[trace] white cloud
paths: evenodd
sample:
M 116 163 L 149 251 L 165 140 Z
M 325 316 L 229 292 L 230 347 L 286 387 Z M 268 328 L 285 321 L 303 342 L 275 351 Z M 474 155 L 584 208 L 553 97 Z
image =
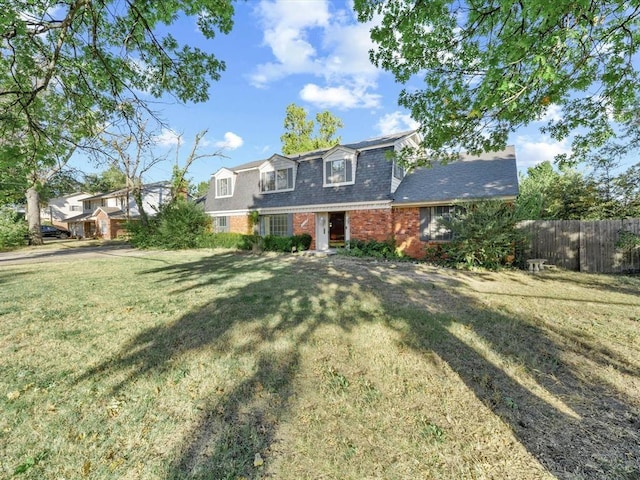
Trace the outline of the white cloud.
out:
M 380 102 L 381 96 L 377 94 L 367 93 L 364 88 L 358 86 L 351 88 L 347 86 L 329 87 L 323 87 L 313 84 L 306 84 L 300 92 L 300 97 L 307 102 L 312 104 L 320 108 L 335 108 L 339 109 L 362 108 L 376 108 L 380 106 Z
M 399 132 L 407 130 L 415 130 L 421 125 L 408 114 L 397 111 L 386 115 L 385 115 L 380 118 L 376 126 L 381 135 L 385 135 Z
M 160 134 L 155 137 L 155 142 L 159 145 L 163 147 L 169 147 L 178 146 L 183 143 L 182 136 L 167 128 L 163 128 Z
M 571 151 L 566 141 L 559 142 L 553 140 L 546 136 L 542 136 L 537 138 L 532 138 L 528 136 L 518 136 L 515 143 L 517 155 L 518 166 L 521 170 L 525 170 L 530 167 L 534 166 L 547 160 L 553 162 L 556 155 L 565 154 L 569 154 Z
M 221 148 L 225 148 L 231 150 L 235 150 L 239 148 L 243 145 L 244 141 L 241 137 L 236 134 L 232 132 L 226 132 L 224 135 L 224 140 L 218 141 L 215 144 L 216 147 Z
M 546 123 L 550 121 L 556 122 L 562 120 L 563 116 L 562 115 L 562 109 L 558 104 L 552 104 L 548 106 L 545 112 L 537 121 Z
M 307 0 L 295 3 L 285 0 L 262 0 L 254 11 L 264 27 L 263 38 L 264 44 L 270 48 L 274 58 L 272 61 L 257 65 L 250 78 L 251 85 L 262 88 L 290 75 L 310 75 L 324 79 L 325 84 L 321 86 L 311 83 L 306 85 L 300 93 L 301 98 L 321 108 L 334 107 L 343 109 L 356 108 L 375 108 L 379 106 L 380 96 L 370 92 L 377 87 L 376 81 L 380 71 L 369 61 L 369 50 L 373 48 L 369 33 L 372 24 L 362 24 L 357 22 L 352 11 L 346 9 L 329 11 L 335 5 L 328 0 Z

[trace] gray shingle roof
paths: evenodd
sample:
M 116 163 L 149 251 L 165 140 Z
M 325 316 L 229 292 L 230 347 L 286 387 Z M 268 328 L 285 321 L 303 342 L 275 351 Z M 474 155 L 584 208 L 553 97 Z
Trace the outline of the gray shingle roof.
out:
M 410 131 L 341 146 L 359 151 L 354 185 L 331 187 L 323 187 L 323 162 L 322 155 L 331 149 L 318 150 L 288 157 L 295 161 L 297 170 L 294 190 L 287 192 L 261 193 L 258 167 L 269 159 L 254 161 L 228 169 L 236 172 L 233 197 L 215 198 L 214 177 L 205 204 L 205 212 L 241 211 L 257 209 L 385 201 L 392 202 L 396 205 L 441 202 L 445 203 L 457 200 L 496 197 L 515 197 L 518 191 L 515 149 L 511 146 L 501 152 L 485 154 L 478 157 L 468 156 L 447 165 L 436 164 L 431 168 L 420 168 L 406 175 L 395 193 L 391 194 L 392 165 L 386 154 L 393 149 L 394 142 L 414 133 Z
M 362 151 L 357 160 L 355 184 L 335 187 L 323 187 L 323 161 L 321 156 L 303 161 L 297 163 L 295 189 L 289 192 L 261 193 L 259 186 L 259 169 L 233 168 L 234 171 L 238 170 L 232 197 L 222 198 L 215 198 L 213 182 L 210 186 L 211 195 L 207 196 L 205 211 L 222 211 L 309 205 L 363 202 L 390 200 L 391 170 L 391 163 L 386 157 L 386 153 L 391 147 Z
M 509 146 L 503 151 L 483 154 L 479 156 L 464 155 L 460 160 L 445 165 L 435 164 L 430 168 L 419 168 L 407 175 L 394 194 L 393 205 L 421 203 L 444 202 L 467 199 L 478 199 L 496 197 L 515 197 L 518 193 L 518 181 L 514 146 Z

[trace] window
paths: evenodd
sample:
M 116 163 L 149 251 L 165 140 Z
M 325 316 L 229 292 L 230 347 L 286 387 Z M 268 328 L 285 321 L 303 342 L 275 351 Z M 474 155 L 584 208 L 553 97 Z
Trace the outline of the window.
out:
M 325 184 L 328 185 L 353 183 L 353 175 L 352 160 L 346 159 L 337 159 L 339 160 L 327 161 L 325 163 Z
M 225 216 L 219 216 L 213 218 L 213 227 L 214 233 L 218 233 L 229 232 L 229 217 Z
M 232 178 L 221 178 L 217 179 L 216 186 L 216 197 L 225 197 L 232 196 Z
M 293 183 L 293 168 L 287 168 L 266 172 L 261 172 L 261 192 L 273 192 L 277 191 L 290 190 L 294 188 Z
M 287 236 L 291 235 L 291 227 L 292 223 L 289 214 L 280 214 L 276 215 L 268 215 L 260 217 L 260 234 L 264 236 L 268 235 L 279 236 Z
M 71 205 L 70 207 L 70 211 L 74 212 L 82 210 L 81 209 L 79 205 Z
M 420 208 L 420 218 L 421 240 L 426 241 L 447 241 L 452 239 L 452 232 L 440 226 L 439 219 L 444 218 L 450 218 L 456 210 L 456 206 L 434 206 L 434 207 Z
M 404 178 L 405 174 L 405 168 L 399 164 L 397 160 L 393 160 L 393 175 L 396 179 L 401 180 Z

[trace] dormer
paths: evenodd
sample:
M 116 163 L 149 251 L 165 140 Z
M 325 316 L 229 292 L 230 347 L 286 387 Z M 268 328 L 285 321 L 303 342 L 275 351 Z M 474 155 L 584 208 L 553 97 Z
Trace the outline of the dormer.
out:
M 323 187 L 329 187 L 351 185 L 355 184 L 355 180 L 357 157 L 357 150 L 341 146 L 335 146 L 323 155 Z
M 297 167 L 297 163 L 289 158 L 284 156 L 275 154 L 259 166 L 260 182 L 260 189 L 261 193 L 272 193 L 294 191 Z
M 399 155 L 404 151 L 406 152 L 410 150 L 414 152 L 418 151 L 420 147 L 421 138 L 418 132 L 416 131 L 411 134 L 401 138 L 394 142 L 394 158 L 392 164 L 392 179 L 391 192 L 394 193 L 405 176 L 407 168 L 399 163 L 397 157 Z
M 225 168 L 222 168 L 213 175 L 214 179 L 215 193 L 215 198 L 224 198 L 233 196 L 233 194 L 235 183 L 236 173 L 229 169 Z

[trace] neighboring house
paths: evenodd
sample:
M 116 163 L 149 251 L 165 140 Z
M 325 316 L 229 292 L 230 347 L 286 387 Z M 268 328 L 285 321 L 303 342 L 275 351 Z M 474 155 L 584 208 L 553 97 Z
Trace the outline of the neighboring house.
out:
M 114 239 L 126 233 L 125 223 L 129 220 L 136 220 L 140 219 L 140 213 L 133 197 L 129 189 L 122 189 L 116 191 L 87 197 L 83 199 L 83 213 L 67 220 L 68 227 L 74 236 L 81 237 L 98 237 L 106 239 Z M 170 200 L 171 196 L 171 182 L 158 182 L 145 185 L 142 191 L 143 210 L 150 216 L 154 215 L 162 204 Z
M 475 157 L 467 156 L 458 161 L 445 165 L 436 164 L 430 168 L 417 168 L 408 173 L 388 157 L 389 152 L 398 151 L 407 146 L 416 147 L 421 139 L 416 132 L 406 132 L 291 156 L 278 155 L 232 168 L 222 168 L 213 175 L 204 211 L 213 216 L 214 231 L 248 233 L 250 229 L 249 213 L 258 212 L 257 232 L 263 235 L 287 235 L 307 233 L 313 237 L 311 249 L 326 250 L 351 239 L 384 241 L 393 238 L 399 250 L 414 258 L 423 257 L 426 244 L 448 241 L 447 233 L 438 227 L 437 219 L 450 213 L 455 203 L 461 200 L 493 198 L 514 201 L 518 192 L 515 150 L 510 146 L 504 151 Z
M 91 194 L 84 192 L 79 192 L 55 198 L 49 200 L 47 206 L 41 208 L 40 216 L 41 221 L 50 223 L 54 225 L 67 228 L 67 220 L 80 214 L 83 212 L 83 200 L 91 196 Z

